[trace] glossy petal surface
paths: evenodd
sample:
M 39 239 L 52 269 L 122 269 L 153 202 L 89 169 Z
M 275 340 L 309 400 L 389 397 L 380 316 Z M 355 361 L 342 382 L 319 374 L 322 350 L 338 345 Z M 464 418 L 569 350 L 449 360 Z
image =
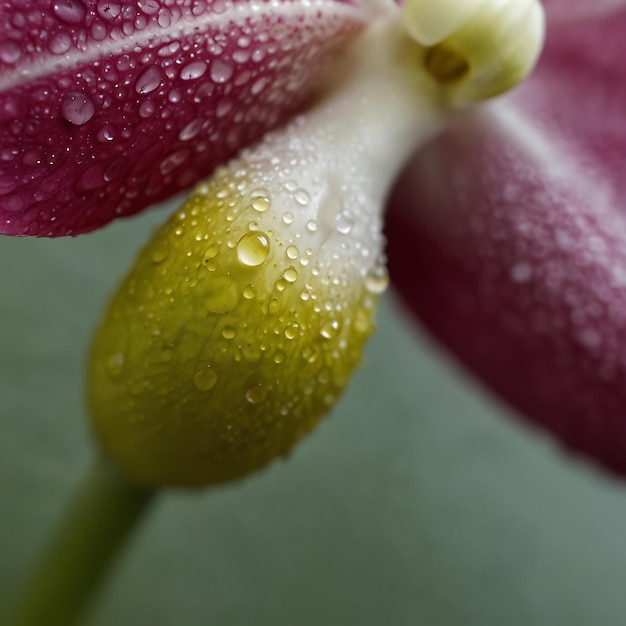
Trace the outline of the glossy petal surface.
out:
M 394 197 L 389 228 L 391 276 L 410 306 L 433 334 L 493 389 L 530 418 L 557 434 L 561 440 L 619 472 L 626 472 L 626 184 L 622 176 L 626 159 L 626 40 L 626 11 L 607 19 L 551 27 L 546 51 L 533 79 L 517 93 L 478 114 L 466 116 L 422 152 L 408 170 Z
M 347 3 L 328 0 L 269 2 L 191 2 L 72 0 L 11 1 L 0 5 L 0 19 L 5 26 L 0 52 L 0 232 L 15 235 L 73 235 L 99 227 L 119 215 L 130 215 L 196 182 L 242 147 L 252 142 L 304 101 L 328 58 L 362 26 L 363 13 Z

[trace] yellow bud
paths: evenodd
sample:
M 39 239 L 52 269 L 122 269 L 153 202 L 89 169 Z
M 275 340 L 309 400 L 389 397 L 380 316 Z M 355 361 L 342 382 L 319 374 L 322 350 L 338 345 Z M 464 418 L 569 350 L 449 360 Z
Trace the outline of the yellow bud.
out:
M 404 6 L 405 27 L 411 36 L 419 43 L 426 47 L 424 65 L 427 71 L 458 100 L 480 100 L 494 97 L 516 86 L 531 73 L 543 46 L 545 26 L 544 10 L 539 0 L 415 0 L 407 0 Z
M 335 402 L 360 360 L 362 345 L 372 331 L 375 303 L 387 280 L 379 264 L 364 270 L 363 245 L 350 239 L 348 218 L 339 211 L 331 187 L 317 199 L 294 181 L 272 174 L 266 187 L 264 176 L 272 167 L 268 159 L 254 165 L 238 162 L 218 172 L 209 183 L 201 187 L 149 242 L 112 301 L 96 337 L 91 356 L 89 399 L 95 432 L 104 450 L 138 483 L 153 486 L 200 486 L 241 477 L 288 453 L 296 441 L 309 432 Z

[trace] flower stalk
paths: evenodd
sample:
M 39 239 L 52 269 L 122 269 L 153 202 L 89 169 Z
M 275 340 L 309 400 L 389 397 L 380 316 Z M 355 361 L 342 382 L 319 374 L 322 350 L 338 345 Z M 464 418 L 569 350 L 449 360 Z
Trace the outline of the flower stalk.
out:
M 103 457 L 98 457 L 72 502 L 59 529 L 42 561 L 38 565 L 36 571 L 20 596 L 12 616 L 5 622 L 7 626 L 71 626 L 79 622 L 96 592 L 113 567 L 116 559 L 150 507 L 155 492 L 132 484 L 121 472 Z

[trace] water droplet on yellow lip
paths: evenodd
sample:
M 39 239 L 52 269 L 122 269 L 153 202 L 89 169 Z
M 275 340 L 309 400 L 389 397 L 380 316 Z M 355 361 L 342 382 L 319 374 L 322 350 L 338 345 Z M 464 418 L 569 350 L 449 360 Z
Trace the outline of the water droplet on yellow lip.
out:
M 288 267 L 283 274 L 283 278 L 289 283 L 293 283 L 297 280 L 298 276 L 298 274 L 295 268 L 291 267 Z
M 245 396 L 247 401 L 252 404 L 258 404 L 262 402 L 266 398 L 267 392 L 263 386 L 259 384 L 252 387 L 247 390 Z
M 237 256 L 240 262 L 247 266 L 253 267 L 261 265 L 267 258 L 269 254 L 270 248 L 269 238 L 265 233 L 258 231 L 246 233 L 237 244 Z
M 214 387 L 217 381 L 217 375 L 215 371 L 209 366 L 196 372 L 194 376 L 194 382 L 197 388 L 204 391 L 209 390 Z
M 257 197 L 252 200 L 252 206 L 256 211 L 261 212 L 266 212 L 270 208 L 271 204 L 270 200 L 265 197 Z
M 323 324 L 321 328 L 320 333 L 323 337 L 327 339 L 331 339 L 337 336 L 340 327 L 339 322 L 335 320 L 331 320 Z
M 236 329 L 232 326 L 225 326 L 222 331 L 222 333 L 223 337 L 227 339 L 231 339 L 235 337 L 236 333 Z
M 243 293 L 243 297 L 247 300 L 251 300 L 255 298 L 256 294 L 256 291 L 253 285 L 247 285 L 244 289 Z

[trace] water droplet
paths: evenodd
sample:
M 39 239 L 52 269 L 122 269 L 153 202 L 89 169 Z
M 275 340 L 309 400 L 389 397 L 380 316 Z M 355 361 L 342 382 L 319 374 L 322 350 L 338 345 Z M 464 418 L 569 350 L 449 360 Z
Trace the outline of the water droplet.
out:
M 259 212 L 266 212 L 271 206 L 270 200 L 266 197 L 256 197 L 252 199 L 251 204 L 254 209 Z
M 312 363 L 318 358 L 319 348 L 315 344 L 311 344 L 304 347 L 302 351 L 302 356 L 307 362 Z
M 203 120 L 199 118 L 191 122 L 184 127 L 179 134 L 179 139 L 183 141 L 187 141 L 197 136 L 201 129 L 203 124 Z
M 329 321 L 324 323 L 320 330 L 320 334 L 326 339 L 331 339 L 337 336 L 339 332 L 340 326 L 338 321 L 334 320 Z
M 293 339 L 298 336 L 299 329 L 299 325 L 296 321 L 288 326 L 287 327 L 284 332 L 285 337 L 290 340 Z
M 280 309 L 280 305 L 279 301 L 275 298 L 273 298 L 270 302 L 268 306 L 268 309 L 269 313 L 273 314 L 278 313 Z
M 309 231 L 312 232 L 316 232 L 318 229 L 318 225 L 316 221 L 312 219 L 308 221 L 306 226 Z
M 299 249 L 294 245 L 289 245 L 286 250 L 286 254 L 289 259 L 294 260 L 298 258 L 299 254 Z
M 207 68 L 206 63 L 201 61 L 197 61 L 189 64 L 183 68 L 180 75 L 182 80 L 193 80 L 201 77 L 205 73 Z
M 95 106 L 93 101 L 87 94 L 80 92 L 73 92 L 66 94 L 61 105 L 61 113 L 64 119 L 74 125 L 82 125 L 91 120 L 95 113 Z
M 107 370 L 111 377 L 115 377 L 119 376 L 122 372 L 124 365 L 125 358 L 123 352 L 115 352 L 108 357 L 106 364 Z
M 149 98 L 142 102 L 139 108 L 139 113 L 140 117 L 144 118 L 144 119 L 149 117 L 154 114 L 156 108 L 156 104 Z
M 269 77 L 261 77 L 254 82 L 251 88 L 251 95 L 258 95 L 266 86 L 269 82 Z
M 256 296 L 256 291 L 253 285 L 248 285 L 244 288 L 243 293 L 243 297 L 248 300 L 253 300 Z
M 253 267 L 261 265 L 268 257 L 270 249 L 269 237 L 265 233 L 258 231 L 246 233 L 237 244 L 237 256 L 240 262 L 247 266 Z
M 206 250 L 204 254 L 203 263 L 205 263 L 209 260 L 215 258 L 219 252 L 220 246 L 217 244 L 213 244 Z
M 107 1 L 109 0 L 105 0 L 98 3 L 97 9 L 99 14 L 103 17 L 107 19 L 112 19 L 118 16 L 121 10 L 121 6 L 118 4 Z
M 298 189 L 294 194 L 294 198 L 299 204 L 304 206 L 308 205 L 310 201 L 310 197 L 307 191 L 303 189 Z
M 336 227 L 338 232 L 342 234 L 349 234 L 354 224 L 354 222 L 350 215 L 346 213 L 342 213 L 337 216 L 336 221 Z
M 72 40 L 69 34 L 63 31 L 58 33 L 51 37 L 48 43 L 48 47 L 49 51 L 53 54 L 63 54 L 69 50 L 72 44 Z
M 236 335 L 236 329 L 232 326 L 227 325 L 223 328 L 222 332 L 222 336 L 226 339 L 233 339 Z
M 297 270 L 292 266 L 291 266 L 285 270 L 283 274 L 283 278 L 289 283 L 293 283 L 297 280 L 298 276 Z
M 212 62 L 210 74 L 212 80 L 217 83 L 223 83 L 228 81 L 231 77 L 233 73 L 233 69 L 231 65 L 226 63 L 218 58 Z
M 86 6 L 79 0 L 55 0 L 52 6 L 53 12 L 55 16 L 64 22 L 70 24 L 79 24 L 84 20 L 86 13 Z
M 287 212 L 283 214 L 282 219 L 284 223 L 289 225 L 293 223 L 294 219 L 294 217 L 292 213 L 291 212 Z
M 20 58 L 22 53 L 21 48 L 18 42 L 10 40 L 8 40 L 0 43 L 0 60 L 6 63 L 16 63 Z
M 274 354 L 273 359 L 276 364 L 280 364 L 284 362 L 285 358 L 285 354 L 280 351 L 278 351 Z
M 309 291 L 307 290 L 302 290 L 300 293 L 300 299 L 303 301 L 307 301 L 310 299 L 311 295 Z
M 115 127 L 110 124 L 105 124 L 98 130 L 97 135 L 98 140 L 103 143 L 107 143 L 114 140 L 116 133 Z
M 169 254 L 169 246 L 166 240 L 158 240 L 153 249 L 152 254 L 152 259 L 155 264 L 159 264 L 165 260 Z
M 365 286 L 368 291 L 373 294 L 381 294 L 387 289 L 389 282 L 388 272 L 383 264 L 373 266 L 367 274 L 365 280 Z
M 209 366 L 200 370 L 195 373 L 194 378 L 194 382 L 197 388 L 201 390 L 205 391 L 209 390 L 213 388 L 217 382 L 217 375 L 214 369 Z
M 156 66 L 149 66 L 140 73 L 135 83 L 135 91 L 139 94 L 145 94 L 150 93 L 157 89 L 161 83 L 162 79 L 162 74 L 160 69 Z
M 248 402 L 252 404 L 258 404 L 264 401 L 267 395 L 267 391 L 265 389 L 260 383 L 246 390 L 245 397 Z

